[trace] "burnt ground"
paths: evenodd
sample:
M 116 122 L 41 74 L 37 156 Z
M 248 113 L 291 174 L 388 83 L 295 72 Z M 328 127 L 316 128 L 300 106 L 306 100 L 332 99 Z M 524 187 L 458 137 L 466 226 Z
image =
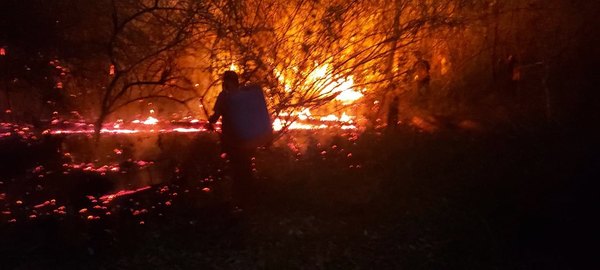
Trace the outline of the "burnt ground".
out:
M 357 138 L 350 136 L 335 136 L 324 141 L 309 139 L 297 145 L 309 145 L 298 153 L 289 144 L 260 151 L 256 160 L 258 183 L 251 198 L 245 202 L 241 213 L 232 213 L 223 199 L 227 180 L 226 163 L 219 158 L 215 138 L 196 138 L 181 151 L 173 142 L 163 142 L 164 158 L 155 162 L 174 173 L 149 189 L 114 199 L 103 209 L 93 209 L 94 203 L 84 196 L 98 196 L 117 190 L 110 176 L 84 172 L 65 175 L 48 173 L 42 181 L 28 171 L 41 163 L 47 171 L 59 170 L 61 156 L 55 153 L 61 140 L 48 138 L 32 145 L 21 142 L 2 141 L 2 156 L 7 159 L 2 165 L 1 206 L 12 211 L 0 221 L 0 252 L 2 269 L 411 269 L 587 269 L 595 254 L 594 230 L 597 201 L 598 152 L 595 135 L 554 128 L 541 128 L 536 131 L 471 135 L 454 132 L 443 132 L 431 135 L 405 130 L 384 134 L 369 131 Z M 31 218 L 32 205 L 27 206 L 28 201 L 41 202 L 55 197 L 58 205 L 66 205 L 66 214 L 42 213 L 44 206 Z M 87 220 L 88 213 L 101 219 Z M 14 203 L 18 199 L 25 201 L 22 205 Z

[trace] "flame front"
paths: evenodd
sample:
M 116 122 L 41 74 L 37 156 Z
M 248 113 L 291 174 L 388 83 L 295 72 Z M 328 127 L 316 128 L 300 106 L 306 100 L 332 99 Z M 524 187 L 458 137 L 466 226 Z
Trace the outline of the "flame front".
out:
M 315 70 L 308 75 L 308 82 L 312 84 L 314 88 L 320 89 L 320 94 L 323 95 L 336 94 L 336 99 L 346 105 L 350 104 L 363 97 L 361 91 L 354 90 L 354 81 L 353 76 L 349 76 L 346 78 L 334 78 L 329 64 L 323 64 L 314 69 Z

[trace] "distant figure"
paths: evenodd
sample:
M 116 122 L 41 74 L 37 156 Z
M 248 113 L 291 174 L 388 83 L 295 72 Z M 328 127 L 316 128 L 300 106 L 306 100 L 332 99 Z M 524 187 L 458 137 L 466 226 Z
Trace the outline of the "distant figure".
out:
M 213 110 L 214 114 L 209 117 L 209 122 L 211 126 L 222 116 L 221 137 L 221 141 L 222 149 L 230 161 L 233 171 L 233 199 L 238 203 L 246 198 L 252 190 L 253 181 L 252 166 L 252 158 L 257 147 L 265 145 L 269 143 L 272 135 L 272 128 L 270 119 L 263 93 L 260 87 L 256 86 L 248 86 L 240 87 L 237 73 L 231 71 L 226 71 L 223 75 L 222 91 L 218 96 Z
M 387 118 L 387 125 L 388 129 L 393 129 L 397 128 L 399 119 L 398 117 L 399 111 L 399 97 L 395 95 L 389 106 Z
M 516 102 L 518 97 L 518 84 L 521 79 L 521 71 L 520 64 L 518 60 L 515 56 L 511 54 L 505 60 L 505 65 L 506 69 L 505 69 L 503 81 L 501 85 L 506 85 L 506 89 L 507 97 L 511 99 L 512 102 Z
M 417 51 L 415 53 L 416 61 L 412 68 L 413 78 L 415 82 L 416 86 L 416 100 L 417 106 L 423 109 L 427 109 L 428 107 L 429 92 L 430 76 L 430 65 L 428 61 L 424 60 L 422 53 Z
M 508 68 L 509 78 L 512 81 L 518 81 L 521 79 L 520 64 L 517 58 L 513 55 L 509 55 L 506 60 L 507 68 Z

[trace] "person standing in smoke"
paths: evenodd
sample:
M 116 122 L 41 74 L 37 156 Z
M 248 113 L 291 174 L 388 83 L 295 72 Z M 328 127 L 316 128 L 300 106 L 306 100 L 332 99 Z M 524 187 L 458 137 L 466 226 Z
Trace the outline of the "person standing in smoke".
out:
M 430 63 L 423 58 L 423 54 L 419 51 L 418 51 L 413 54 L 415 54 L 416 61 L 412 68 L 413 78 L 415 82 L 416 86 L 416 102 L 418 107 L 423 110 L 427 110 L 429 106 L 430 84 L 431 77 L 430 76 Z
M 231 117 L 228 112 L 227 108 L 228 104 L 227 103 L 228 97 L 231 93 L 239 90 L 239 82 L 237 74 L 233 71 L 225 71 L 222 80 L 222 90 L 219 94 L 213 109 L 213 114 L 209 117 L 209 121 L 211 128 L 222 116 L 221 127 L 221 133 L 220 138 L 221 142 L 222 152 L 231 155 L 232 149 L 235 144 L 235 138 L 231 131 Z
M 218 96 L 212 114 L 209 118 L 209 123 L 211 127 L 218 119 L 222 117 L 221 134 L 221 140 L 222 150 L 230 161 L 233 179 L 232 192 L 234 202 L 238 204 L 248 199 L 252 195 L 254 183 L 252 160 L 257 147 L 269 144 L 272 133 L 272 128 L 270 118 L 261 88 L 257 86 L 240 86 L 238 75 L 233 71 L 225 71 L 223 77 L 222 90 Z
M 397 129 L 399 120 L 398 116 L 399 112 L 399 97 L 395 95 L 389 105 L 387 119 L 387 128 L 391 130 Z

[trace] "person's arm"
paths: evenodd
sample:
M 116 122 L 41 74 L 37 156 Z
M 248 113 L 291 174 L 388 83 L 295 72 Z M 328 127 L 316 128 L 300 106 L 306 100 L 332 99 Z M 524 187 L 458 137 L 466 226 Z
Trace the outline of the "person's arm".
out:
M 213 110 L 213 114 L 208 118 L 209 122 L 211 125 L 215 123 L 222 115 L 223 111 L 223 106 L 224 92 L 221 92 L 218 96 L 215 104 Z
M 221 114 L 216 112 L 214 113 L 210 116 L 208 120 L 209 120 L 209 123 L 212 124 L 216 123 L 216 121 L 220 118 Z

